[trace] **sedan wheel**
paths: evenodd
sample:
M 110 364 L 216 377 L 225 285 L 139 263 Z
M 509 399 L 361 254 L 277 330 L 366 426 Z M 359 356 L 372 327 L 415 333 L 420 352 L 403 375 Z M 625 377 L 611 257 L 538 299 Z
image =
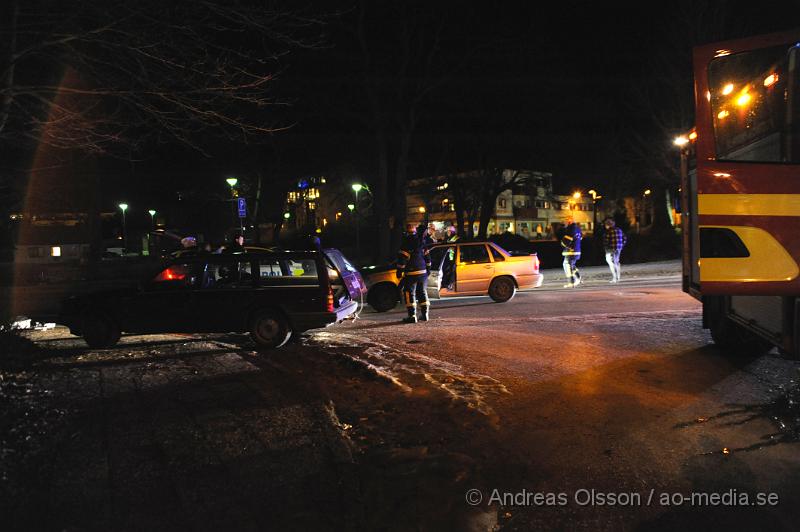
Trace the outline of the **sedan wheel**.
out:
M 397 287 L 389 283 L 385 283 L 373 287 L 369 292 L 367 298 L 368 302 L 376 312 L 385 312 L 394 308 L 399 300 L 398 291 Z
M 516 287 L 513 280 L 508 277 L 499 277 L 493 280 L 489 288 L 489 297 L 496 302 L 505 302 L 511 299 L 515 295 Z
M 291 329 L 286 318 L 279 313 L 274 311 L 259 311 L 252 320 L 250 333 L 251 337 L 259 346 L 272 349 L 281 347 L 291 338 Z

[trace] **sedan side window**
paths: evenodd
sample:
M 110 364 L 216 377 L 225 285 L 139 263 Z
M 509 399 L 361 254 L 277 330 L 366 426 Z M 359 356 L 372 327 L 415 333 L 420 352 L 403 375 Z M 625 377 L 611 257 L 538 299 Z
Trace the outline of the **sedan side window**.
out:
M 460 248 L 460 258 L 458 262 L 468 264 L 486 263 L 490 262 L 488 252 L 485 245 L 462 245 Z
M 495 248 L 494 247 L 490 245 L 489 248 L 492 254 L 492 255 L 494 262 L 498 262 L 506 260 L 505 259 L 504 255 Z

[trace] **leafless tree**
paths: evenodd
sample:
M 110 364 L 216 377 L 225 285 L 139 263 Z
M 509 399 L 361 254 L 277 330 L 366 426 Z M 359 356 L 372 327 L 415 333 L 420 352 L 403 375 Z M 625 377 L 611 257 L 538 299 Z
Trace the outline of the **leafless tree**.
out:
M 475 43 L 469 47 L 454 50 L 444 37 L 449 28 L 458 22 L 449 17 L 446 9 L 429 4 L 410 2 L 395 3 L 390 8 L 397 11 L 396 16 L 388 16 L 385 12 L 379 25 L 371 17 L 370 2 L 360 1 L 353 30 L 361 53 L 364 90 L 367 102 L 366 116 L 368 125 L 374 132 L 377 171 L 373 182 L 374 204 L 379 246 L 377 255 L 383 259 L 399 246 L 407 211 L 406 192 L 411 155 L 421 117 L 425 116 L 425 106 L 436 92 L 454 76 L 485 43 Z
M 734 17 L 732 2 L 699 1 L 688 3 L 680 3 L 668 6 L 669 17 L 663 17 L 665 24 L 661 27 L 663 44 L 643 65 L 645 82 L 631 88 L 628 112 L 639 120 L 637 125 L 621 124 L 616 132 L 618 156 L 625 161 L 622 173 L 640 177 L 628 179 L 640 194 L 646 187 L 651 189 L 654 208 L 653 231 L 659 232 L 670 229 L 668 218 L 671 189 L 676 189 L 679 181 L 679 153 L 672 143 L 676 135 L 687 133 L 694 125 L 694 95 L 691 50 L 696 45 L 748 34 L 746 17 Z
M 319 46 L 321 18 L 304 11 L 281 9 L 266 1 L 220 0 L 136 1 L 116 0 L 73 2 L 50 0 L 12 0 L 0 8 L 0 143 L 33 141 L 57 147 L 105 154 L 132 153 L 145 142 L 178 142 L 203 150 L 200 138 L 221 137 L 246 142 L 287 127 L 288 123 L 278 123 L 268 111 L 283 103 L 273 98 L 268 89 L 281 68 L 281 58 L 294 48 Z

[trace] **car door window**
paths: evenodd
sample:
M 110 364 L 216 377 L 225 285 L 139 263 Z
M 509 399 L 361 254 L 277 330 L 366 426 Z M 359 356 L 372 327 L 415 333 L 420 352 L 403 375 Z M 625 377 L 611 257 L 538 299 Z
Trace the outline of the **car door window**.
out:
M 436 247 L 431 249 L 430 254 L 432 269 L 434 271 L 441 269 L 444 260 L 448 259 L 452 261 L 455 251 L 455 247 Z
M 316 261 L 312 258 L 307 259 L 295 258 L 263 258 L 258 261 L 259 280 L 260 286 L 314 285 L 319 283 L 317 267 Z
M 460 255 L 459 262 L 463 264 L 473 264 L 486 263 L 490 262 L 489 255 L 485 245 L 464 245 L 460 247 Z
M 151 287 L 158 290 L 182 289 L 182 288 L 199 286 L 201 283 L 201 276 L 199 275 L 200 265 L 189 263 L 177 263 L 170 265 L 159 272 L 152 280 Z
M 292 277 L 307 277 L 316 278 L 317 276 L 316 262 L 312 259 L 307 259 L 303 260 L 297 259 L 288 259 L 287 262 L 289 272 Z
M 489 249 L 491 252 L 494 262 L 504 261 L 505 259 L 504 255 L 499 251 L 497 249 L 490 245 Z
M 240 261 L 222 260 L 210 262 L 206 265 L 202 287 L 205 288 L 229 288 L 248 287 L 252 286 L 253 281 L 251 265 L 249 261 Z
M 279 277 L 283 275 L 283 272 L 280 263 L 279 259 L 261 259 L 259 262 L 259 276 L 262 280 L 265 278 L 275 277 Z

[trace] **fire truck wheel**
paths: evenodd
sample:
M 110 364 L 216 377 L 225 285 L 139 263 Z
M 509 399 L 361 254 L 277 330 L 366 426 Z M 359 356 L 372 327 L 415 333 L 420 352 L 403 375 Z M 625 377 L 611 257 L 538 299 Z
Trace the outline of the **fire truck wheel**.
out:
M 711 335 L 715 344 L 723 350 L 726 355 L 729 354 L 735 356 L 751 356 L 755 357 L 765 354 L 770 351 L 773 347 L 771 343 L 726 317 L 718 317 L 710 328 Z

